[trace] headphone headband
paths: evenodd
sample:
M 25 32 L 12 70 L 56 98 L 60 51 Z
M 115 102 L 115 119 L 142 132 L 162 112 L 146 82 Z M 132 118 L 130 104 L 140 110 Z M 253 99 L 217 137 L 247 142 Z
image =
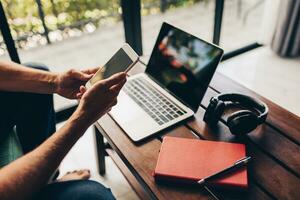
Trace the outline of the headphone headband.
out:
M 239 102 L 243 105 L 247 106 L 249 108 L 256 108 L 260 113 L 260 115 L 258 117 L 258 121 L 260 124 L 264 122 L 266 120 L 268 112 L 268 106 L 263 102 L 257 99 L 252 98 L 252 97 L 240 94 L 234 93 L 228 93 L 226 94 L 221 94 L 216 97 L 215 96 L 216 100 L 227 101 L 235 102 Z

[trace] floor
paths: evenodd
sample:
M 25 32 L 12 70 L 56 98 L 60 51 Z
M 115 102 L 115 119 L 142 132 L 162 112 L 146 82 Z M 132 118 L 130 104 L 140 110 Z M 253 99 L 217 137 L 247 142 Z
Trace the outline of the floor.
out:
M 277 56 L 267 47 L 262 47 L 234 58 L 220 64 L 217 70 L 245 86 L 270 99 L 296 115 L 300 116 L 300 58 L 294 59 L 284 59 Z M 48 65 L 52 71 L 61 72 L 71 68 L 80 69 L 103 64 L 124 41 L 123 24 L 119 23 L 112 26 L 108 26 L 98 30 L 93 33 L 70 39 L 34 49 L 26 50 L 20 50 L 20 56 L 23 62 L 30 61 L 42 62 Z M 198 4 L 196 6 L 169 11 L 163 14 L 144 16 L 142 20 L 144 54 L 149 56 L 157 34 L 162 21 L 168 21 L 204 39 L 211 40 L 213 23 L 214 1 L 208 1 L 208 5 Z M 111 188 L 117 199 L 132 200 L 139 199 L 129 185 L 121 173 L 110 158 L 106 158 L 107 174 L 102 177 L 97 172 L 97 166 L 95 152 L 94 137 L 92 129 L 88 129 L 86 133 L 75 145 L 63 161 L 60 168 L 62 173 L 70 170 L 82 168 L 89 168 L 92 173 L 92 179 L 100 182 Z M 221 40 L 221 46 L 227 51 L 244 45 L 254 41 L 259 32 L 258 24 L 260 19 L 262 7 L 257 8 L 250 16 L 246 25 L 237 20 L 236 5 L 236 1 L 226 1 L 224 13 L 224 22 Z M 55 107 L 57 110 L 67 105 L 75 104 L 77 102 L 68 100 L 61 97 L 55 96 Z M 256 0 L 250 0 L 245 3 L 244 7 L 248 6 Z M 8 59 L 8 55 L 2 55 L 0 60 Z M 63 125 L 59 123 L 58 128 Z
M 137 200 L 139 199 L 135 192 L 132 189 L 122 174 L 114 163 L 110 157 L 106 157 L 106 174 L 103 176 L 99 175 L 98 170 L 96 159 L 96 150 L 95 145 L 90 145 L 95 143 L 93 128 L 89 128 L 84 135 L 78 141 L 75 145 L 67 155 L 62 162 L 60 166 L 60 177 L 68 171 L 72 171 L 78 169 L 89 169 L 91 172 L 91 180 L 97 181 L 101 183 L 105 186 L 111 188 L 114 195 L 118 200 Z M 57 125 L 57 128 L 62 127 L 63 123 Z

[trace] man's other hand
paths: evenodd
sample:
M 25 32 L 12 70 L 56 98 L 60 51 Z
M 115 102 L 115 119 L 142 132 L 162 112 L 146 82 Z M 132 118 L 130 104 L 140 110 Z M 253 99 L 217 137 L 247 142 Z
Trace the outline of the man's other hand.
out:
M 122 72 L 114 75 L 107 79 L 102 80 L 94 84 L 91 88 L 84 92 L 82 96 L 78 107 L 76 111 L 77 117 L 79 117 L 85 124 L 89 126 L 106 113 L 115 105 L 117 104 L 117 97 L 120 91 L 126 82 L 126 74 Z
M 71 99 L 75 99 L 77 98 L 76 94 L 81 92 L 80 91 L 80 86 L 85 85 L 86 82 L 96 73 L 99 68 L 97 68 L 99 67 L 91 69 L 85 70 L 80 71 L 72 69 L 64 73 L 57 76 L 56 87 L 56 93 L 64 97 Z

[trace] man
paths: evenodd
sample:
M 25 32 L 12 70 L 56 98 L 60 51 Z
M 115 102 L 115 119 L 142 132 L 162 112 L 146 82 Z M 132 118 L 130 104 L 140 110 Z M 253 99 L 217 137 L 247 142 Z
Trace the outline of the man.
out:
M 73 200 L 94 199 L 98 200 L 103 199 L 114 199 L 109 189 L 96 182 L 86 180 L 68 181 L 63 182 L 59 180 L 54 183 L 47 184 L 50 178 L 57 168 L 62 160 L 71 148 L 76 142 L 85 132 L 89 126 L 106 113 L 117 103 L 117 97 L 126 80 L 126 74 L 122 73 L 117 74 L 107 79 L 100 81 L 87 91 L 84 86 L 87 81 L 93 76 L 97 69 L 82 71 L 71 70 L 63 74 L 53 73 L 37 69 L 27 67 L 11 62 L 0 62 L 0 91 L 4 91 L 0 93 L 0 139 L 3 138 L 12 127 L 16 126 L 19 138 L 25 155 L 11 163 L 0 169 L 0 200 L 36 199 L 64 199 Z M 62 128 L 54 133 L 55 129 L 48 121 L 53 121 L 53 113 L 52 100 L 48 95 L 55 93 L 71 99 L 79 98 L 80 100 L 78 107 Z M 73 172 L 73 178 L 68 174 L 65 180 L 76 179 L 74 176 L 83 179 L 89 176 L 87 171 Z M 45 107 L 42 102 L 46 102 Z M 36 112 L 40 114 L 35 115 Z

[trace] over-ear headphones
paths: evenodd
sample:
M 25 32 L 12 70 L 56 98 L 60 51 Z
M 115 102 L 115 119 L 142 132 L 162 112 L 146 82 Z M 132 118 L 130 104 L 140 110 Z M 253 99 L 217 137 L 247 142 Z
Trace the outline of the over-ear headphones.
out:
M 245 108 L 245 109 L 235 112 L 229 115 L 226 121 L 226 124 L 229 128 L 232 134 L 237 135 L 247 134 L 253 130 L 259 125 L 263 123 L 266 120 L 268 112 L 268 108 L 266 104 L 261 101 L 245 95 L 233 93 L 228 94 L 221 94 L 216 97 L 212 97 L 204 115 L 203 120 L 207 123 L 212 126 L 216 125 L 221 118 L 224 112 L 227 107 L 235 105 L 239 107 Z M 250 110 L 256 110 L 256 113 Z

